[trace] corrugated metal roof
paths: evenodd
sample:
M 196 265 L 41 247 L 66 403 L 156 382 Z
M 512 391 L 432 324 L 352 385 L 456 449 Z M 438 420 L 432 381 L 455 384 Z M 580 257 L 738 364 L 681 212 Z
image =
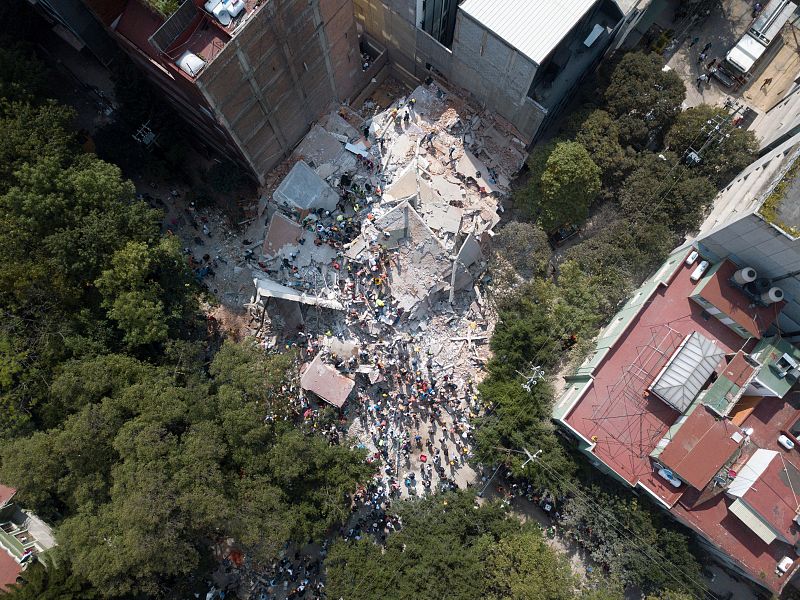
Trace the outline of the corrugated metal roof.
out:
M 768 545 L 772 543 L 777 538 L 776 534 L 771 527 L 764 523 L 759 516 L 750 509 L 741 499 L 738 499 L 730 505 L 729 510 L 751 529 L 761 540 Z
M 740 445 L 732 436 L 736 432 L 740 433 L 739 429 L 726 420 L 718 419 L 702 405 L 695 404 L 696 408 L 687 418 L 678 420 L 682 422 L 675 430 L 671 429 L 667 437 L 668 441 L 659 456 L 660 462 L 675 473 L 683 480 L 700 491 L 709 483 L 716 473 L 731 457 Z
M 681 413 L 686 411 L 716 368 L 725 353 L 715 342 L 695 332 L 691 332 L 686 338 L 651 386 L 650 390 Z
M 745 465 L 740 469 L 728 488 L 727 492 L 730 496 L 737 497 L 743 497 L 751 487 L 765 471 L 773 459 L 778 455 L 777 451 L 762 449 L 757 449 Z
M 561 0 L 557 2 L 550 0 L 467 0 L 460 6 L 460 10 L 485 27 L 537 64 L 541 64 L 560 42 L 598 0 Z

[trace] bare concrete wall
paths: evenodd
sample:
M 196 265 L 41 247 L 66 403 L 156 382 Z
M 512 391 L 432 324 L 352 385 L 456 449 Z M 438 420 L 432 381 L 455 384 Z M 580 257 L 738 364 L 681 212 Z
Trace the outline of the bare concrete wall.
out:
M 536 73 L 537 65 L 459 10 L 457 15 L 453 49 L 452 81 L 459 86 L 470 91 L 479 101 L 514 124 L 529 142 L 547 113 L 526 95 Z
M 258 178 L 262 181 L 268 171 L 289 154 L 315 121 L 333 104 L 350 97 L 360 86 L 360 59 L 351 0 L 273 0 L 264 4 L 226 45 L 213 62 L 200 73 L 197 83 L 214 110 L 217 118 L 230 133 Z
M 366 32 L 387 47 L 389 62 L 421 80 L 429 74 L 428 65 L 432 66 L 444 77 L 470 93 L 477 101 L 510 121 L 528 141 L 532 140 L 546 115 L 546 110 L 526 96 L 536 72 L 536 65 L 458 10 L 452 52 L 415 25 L 415 0 L 354 0 L 356 18 Z

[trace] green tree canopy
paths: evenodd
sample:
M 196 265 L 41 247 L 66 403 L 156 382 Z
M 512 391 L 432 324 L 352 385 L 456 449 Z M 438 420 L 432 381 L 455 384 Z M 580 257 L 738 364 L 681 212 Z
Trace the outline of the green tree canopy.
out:
M 664 62 L 662 57 L 654 53 L 630 52 L 623 55 L 613 67 L 604 94 L 604 98 L 609 111 L 617 118 L 628 118 L 642 125 L 650 132 L 668 127 L 678 114 L 686 93 L 685 86 L 679 75 L 673 71 L 663 71 Z M 625 123 L 626 128 L 630 130 L 633 125 Z
M 585 490 L 583 496 L 567 503 L 563 513 L 562 524 L 569 535 L 585 548 L 596 562 L 608 568 L 612 579 L 625 586 L 636 585 L 648 594 L 670 590 L 702 596 L 705 591 L 700 564 L 690 551 L 688 537 L 672 528 L 665 527 L 662 516 L 624 491 L 605 490 L 595 486 Z
M 679 156 L 683 156 L 691 148 L 697 151 L 709 140 L 709 136 L 715 133 L 716 124 L 722 122 L 729 123 L 725 127 L 726 136 L 723 138 L 713 137 L 711 142 L 701 154 L 701 161 L 699 165 L 692 167 L 692 171 L 709 179 L 717 186 L 724 186 L 737 174 L 755 159 L 758 148 L 758 143 L 752 131 L 733 127 L 730 123 L 733 117 L 725 108 L 703 104 L 683 111 L 677 117 L 668 132 L 665 141 L 669 148 Z
M 668 152 L 664 159 L 651 153 L 643 153 L 639 159 L 637 167 L 625 181 L 617 197 L 622 213 L 633 218 L 638 222 L 653 221 L 666 224 L 672 231 L 681 234 L 696 228 L 700 223 L 706 211 L 712 204 L 717 192 L 716 187 L 709 179 L 685 165 L 674 165 L 678 158 Z
M 58 427 L 4 444 L 0 451 L 0 480 L 18 488 L 19 499 L 56 524 L 59 540 L 74 568 L 107 598 L 132 594 L 155 595 L 167 584 L 196 571 L 211 537 L 233 535 L 260 560 L 274 559 L 286 540 L 318 539 L 331 527 L 349 515 L 348 495 L 374 473 L 362 452 L 328 444 L 325 439 L 295 431 L 289 421 L 265 419 L 281 392 L 286 403 L 284 386 L 296 385 L 292 355 L 266 355 L 227 342 L 210 368 L 214 379 L 193 368 L 181 374 L 173 367 L 160 367 L 125 356 L 109 355 L 64 364 L 52 390 L 67 417 Z M 249 372 L 269 379 L 255 387 L 242 377 L 244 370 L 235 357 L 243 358 Z
M 579 224 L 588 216 L 589 206 L 600 190 L 600 169 L 592 160 L 586 149 L 579 142 L 560 142 L 553 144 L 546 144 L 534 149 L 528 161 L 530 169 L 530 181 L 526 188 L 518 193 L 517 199 L 531 210 L 546 231 L 552 230 L 568 223 Z
M 490 600 L 570 600 L 574 598 L 574 590 L 576 583 L 566 556 L 557 553 L 548 546 L 539 528 L 529 526 L 524 528 L 520 532 L 502 538 L 494 545 L 485 547 L 486 573 L 484 583 L 486 593 L 485 597 Z
M 34 103 L 40 101 L 44 94 L 45 90 L 46 70 L 42 64 L 34 57 L 31 49 L 19 44 L 9 45 L 4 44 L 0 49 L 0 98 L 4 98 L 9 102 L 19 102 Z

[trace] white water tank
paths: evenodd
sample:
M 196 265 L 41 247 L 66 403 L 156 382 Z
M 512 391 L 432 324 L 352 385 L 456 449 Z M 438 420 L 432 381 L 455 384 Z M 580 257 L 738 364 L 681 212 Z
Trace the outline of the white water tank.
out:
M 752 282 L 757 279 L 757 274 L 756 270 L 751 267 L 745 267 L 734 272 L 733 278 L 736 283 L 740 285 L 744 285 Z
M 765 292 L 761 294 L 761 299 L 764 304 L 769 305 L 778 302 L 782 301 L 784 297 L 784 293 L 782 289 L 778 287 L 774 286 Z

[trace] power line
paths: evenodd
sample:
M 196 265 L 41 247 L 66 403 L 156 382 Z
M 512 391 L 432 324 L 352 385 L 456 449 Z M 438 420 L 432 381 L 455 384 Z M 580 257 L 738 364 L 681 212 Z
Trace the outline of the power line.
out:
M 652 545 L 647 545 L 653 554 L 648 553 L 644 546 L 640 546 L 635 543 L 636 535 L 631 529 L 621 522 L 612 514 L 605 512 L 603 507 L 598 503 L 590 498 L 583 492 L 542 460 L 539 451 L 533 456 L 526 448 L 523 452 L 517 450 L 502 448 L 508 452 L 515 452 L 526 455 L 529 460 L 533 460 L 544 467 L 566 487 L 571 489 L 575 496 L 572 501 L 578 500 L 587 508 L 593 506 L 597 515 L 601 517 L 620 537 L 620 541 L 627 543 L 651 561 L 657 563 L 664 573 L 683 586 L 686 580 L 690 581 L 703 591 L 702 597 L 715 597 L 707 590 L 705 585 L 695 579 L 689 574 L 669 560 Z M 675 575 L 675 571 L 683 574 L 686 579 L 681 579 Z M 664 565 L 669 565 L 674 571 L 667 570 Z M 693 597 L 697 597 L 694 592 L 689 592 Z M 627 533 L 622 532 L 619 528 L 624 529 Z

